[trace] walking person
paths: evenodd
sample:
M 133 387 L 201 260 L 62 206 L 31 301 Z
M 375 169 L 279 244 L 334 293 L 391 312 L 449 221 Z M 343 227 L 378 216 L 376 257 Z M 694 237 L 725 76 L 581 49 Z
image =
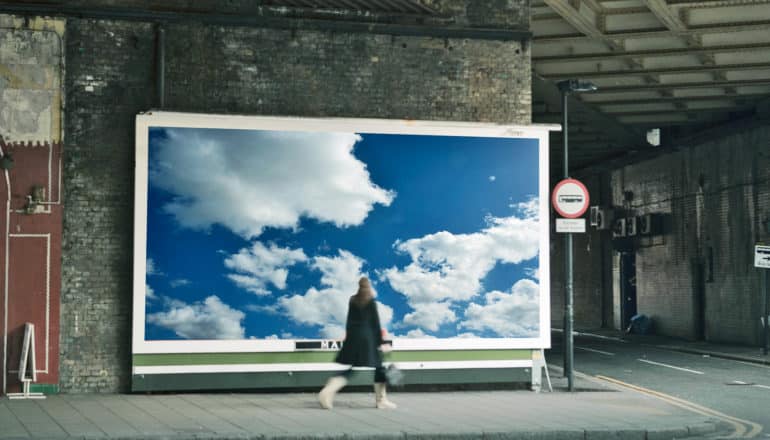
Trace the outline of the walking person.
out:
M 376 302 L 374 298 L 374 292 L 367 277 L 362 277 L 359 281 L 359 287 L 357 293 L 350 298 L 346 324 L 346 336 L 342 348 L 335 359 L 336 363 L 351 365 L 350 369 L 330 378 L 318 396 L 321 406 L 326 409 L 332 409 L 335 394 L 346 385 L 354 367 L 375 367 L 374 388 L 376 399 L 376 408 L 381 409 L 391 409 L 396 408 L 395 404 L 387 399 L 385 367 L 383 367 L 381 350 L 384 344 Z

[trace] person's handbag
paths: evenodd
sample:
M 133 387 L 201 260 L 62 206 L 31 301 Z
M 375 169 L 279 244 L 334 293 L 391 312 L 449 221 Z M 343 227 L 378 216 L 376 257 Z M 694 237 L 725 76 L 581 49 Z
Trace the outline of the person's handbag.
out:
M 403 382 L 404 374 L 394 363 L 390 363 L 387 367 L 385 371 L 386 381 L 389 386 L 400 386 Z

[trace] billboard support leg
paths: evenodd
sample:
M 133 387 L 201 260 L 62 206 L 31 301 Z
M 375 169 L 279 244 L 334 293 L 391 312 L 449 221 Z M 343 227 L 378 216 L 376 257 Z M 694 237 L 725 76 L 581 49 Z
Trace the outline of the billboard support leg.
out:
M 553 392 L 543 348 L 538 351 L 532 351 L 533 364 L 532 369 L 532 391 L 539 392 L 541 391 L 542 383 L 542 375 L 545 374 L 546 379 L 549 392 Z

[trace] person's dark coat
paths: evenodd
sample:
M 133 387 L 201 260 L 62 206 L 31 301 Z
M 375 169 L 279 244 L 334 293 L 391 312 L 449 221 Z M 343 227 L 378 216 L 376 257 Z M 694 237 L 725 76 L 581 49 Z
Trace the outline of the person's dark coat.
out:
M 346 326 L 346 336 L 342 348 L 336 358 L 336 362 L 353 366 L 382 367 L 382 357 L 379 348 L 383 342 L 378 312 L 375 299 L 371 299 L 366 304 L 360 305 L 352 296 L 349 302 Z

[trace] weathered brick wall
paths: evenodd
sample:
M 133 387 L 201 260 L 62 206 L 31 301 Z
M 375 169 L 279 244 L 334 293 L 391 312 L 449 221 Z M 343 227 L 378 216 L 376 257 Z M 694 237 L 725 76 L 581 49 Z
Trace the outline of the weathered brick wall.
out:
M 610 299 L 602 297 L 611 291 L 610 279 L 603 269 L 610 265 L 608 242 L 609 232 L 590 227 L 586 211 L 586 234 L 573 234 L 573 323 L 576 330 L 589 330 L 611 325 L 604 322 L 608 317 L 603 308 Z M 564 303 L 566 290 L 565 279 L 565 234 L 555 234 L 555 220 L 552 220 L 551 247 L 551 326 L 562 329 L 564 325 Z M 610 193 L 601 184 L 606 177 L 600 174 L 589 176 L 575 176 L 584 183 L 589 191 L 591 205 L 610 205 Z M 557 178 L 551 186 L 552 188 L 562 178 Z M 552 209 L 553 218 L 559 217 Z
M 154 39 L 152 26 L 147 24 L 69 20 L 67 27 L 67 59 L 65 128 L 67 151 L 64 173 L 65 201 L 63 267 L 61 389 L 66 392 L 126 391 L 129 384 L 132 278 L 134 115 L 151 107 L 153 102 L 153 63 Z
M 167 104 L 168 109 L 205 112 L 229 112 L 274 115 L 331 116 L 461 120 L 529 123 L 530 101 L 529 62 L 519 43 L 464 40 L 447 40 L 413 37 L 312 32 L 292 33 L 288 31 L 246 29 L 207 28 L 180 25 L 168 27 Z
M 0 15 L 0 104 L 0 134 L 6 142 L 58 142 L 61 138 L 61 86 L 63 53 L 62 36 L 64 29 L 64 22 L 60 20 L 42 19 L 27 21 L 8 15 Z
M 464 39 L 460 40 L 312 31 L 297 31 L 176 24 L 167 26 L 166 103 L 167 110 L 278 115 L 402 118 L 530 123 L 530 55 L 527 43 Z M 66 31 L 66 156 L 64 189 L 66 201 L 63 266 L 62 356 L 61 389 L 68 392 L 127 391 L 129 376 L 133 207 L 134 115 L 155 106 L 154 57 L 154 29 L 150 23 L 69 19 Z M 463 12 L 474 25 L 499 25 L 501 19 L 488 2 L 487 14 L 478 2 L 464 2 L 474 5 Z M 508 8 L 519 12 L 517 17 L 528 17 L 528 1 L 504 1 Z
M 753 267 L 753 247 L 756 242 L 770 239 L 762 224 L 770 215 L 770 128 L 766 126 L 731 134 L 723 138 L 615 171 L 612 176 L 613 197 L 616 205 L 622 205 L 624 191 L 632 191 L 634 195 L 628 207 L 635 213 L 662 212 L 670 214 L 667 233 L 659 240 L 637 249 L 637 281 L 638 311 L 654 318 L 657 333 L 686 338 L 696 338 L 698 321 L 698 265 L 704 269 L 705 339 L 712 341 L 748 344 L 758 344 L 761 338 L 759 319 L 763 304 L 761 271 Z
M 342 7 L 327 7 L 321 10 L 313 11 L 306 7 L 299 10 L 278 6 L 272 6 L 267 2 L 256 0 L 194 0 L 52 0 L 40 2 L 43 6 L 54 6 L 61 5 L 82 10 L 104 10 L 109 7 L 112 11 L 154 11 L 162 13 L 213 14 L 247 15 L 253 17 L 293 17 L 304 18 L 321 16 L 351 19 L 381 23 L 405 23 L 409 22 L 443 24 L 489 28 L 506 28 L 529 29 L 530 16 L 528 0 L 422 0 L 418 2 L 428 9 L 420 11 L 401 5 L 397 2 L 357 2 L 364 11 L 349 11 Z M 391 13 L 398 10 L 407 11 L 406 14 Z

